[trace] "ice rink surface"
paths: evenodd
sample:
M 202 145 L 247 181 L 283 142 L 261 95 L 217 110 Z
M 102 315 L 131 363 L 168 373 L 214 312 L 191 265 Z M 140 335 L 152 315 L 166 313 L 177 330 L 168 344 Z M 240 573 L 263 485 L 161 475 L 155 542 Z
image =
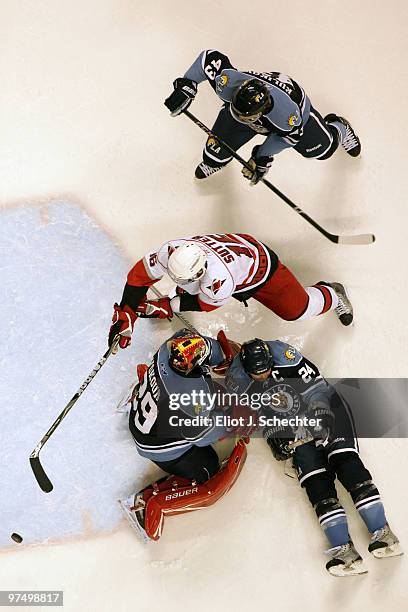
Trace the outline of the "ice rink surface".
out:
M 407 558 L 380 561 L 366 557 L 367 535 L 348 498 L 340 490 L 356 546 L 366 558 L 369 574 L 342 580 L 328 576 L 324 570 L 326 542 L 302 490 L 287 477 L 261 440 L 251 442 L 246 466 L 232 491 L 209 510 L 168 519 L 161 542 L 143 547 L 116 509 L 116 500 L 158 473 L 152 466 L 136 457 L 122 417 L 114 413 L 117 402 L 132 378 L 135 363 L 150 356 L 178 324 L 144 322 L 137 327 L 132 347 L 108 362 L 44 450 L 44 463 L 56 487 L 48 496 L 39 490 L 29 470 L 28 454 L 104 353 L 113 302 L 120 299 L 127 270 L 139 256 L 167 239 L 195 233 L 243 231 L 269 243 L 305 285 L 324 279 L 345 282 L 355 307 L 355 326 L 343 329 L 333 314 L 298 324 L 285 323 L 253 301 L 246 310 L 236 302 L 215 313 L 190 317 L 200 331 L 215 335 L 221 327 L 239 341 L 256 336 L 285 339 L 300 349 L 330 377 L 407 377 L 406 348 L 406 208 L 407 4 L 401 0 L 278 2 L 156 2 L 3 0 L 0 6 L 1 55 L 0 140 L 1 366 L 1 469 L 0 589 L 64 589 L 66 611 L 120 611 L 161 609 L 234 610 L 277 608 L 293 611 L 408 610 Z M 340 151 L 328 162 L 306 161 L 291 150 L 278 155 L 268 178 L 331 232 L 377 234 L 374 246 L 339 247 L 328 242 L 261 184 L 252 189 L 242 178 L 237 163 L 200 184 L 192 178 L 205 137 L 186 117 L 172 119 L 162 104 L 172 85 L 204 48 L 219 48 L 241 69 L 281 70 L 301 83 L 320 113 L 337 112 L 349 118 L 362 140 L 362 157 L 355 161 Z M 362 455 L 381 492 L 390 523 L 407 549 L 406 439 L 361 440 Z M 211 126 L 220 104 L 207 83 L 202 85 L 191 111 Z M 19 546 L 8 538 L 13 530 L 25 537 Z M 249 158 L 252 143 L 243 150 Z

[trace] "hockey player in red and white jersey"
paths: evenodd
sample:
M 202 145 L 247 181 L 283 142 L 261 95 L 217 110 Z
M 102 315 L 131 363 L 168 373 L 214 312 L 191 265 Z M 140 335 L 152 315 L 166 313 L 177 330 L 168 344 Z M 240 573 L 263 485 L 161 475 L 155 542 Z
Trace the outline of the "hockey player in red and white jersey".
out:
M 194 311 L 211 311 L 226 304 L 232 297 L 245 303 L 249 298 L 254 298 L 283 319 L 289 321 L 304 320 L 334 309 L 343 325 L 349 325 L 353 319 L 353 310 L 344 288 L 340 283 L 319 282 L 305 289 L 268 246 L 248 234 L 231 234 L 199 235 L 167 241 L 157 250 L 147 253 L 129 272 L 120 304 L 115 304 L 113 317 L 109 335 L 109 345 L 117 333 L 121 334 L 120 345 L 122 349 L 128 346 L 137 316 L 157 318 L 171 318 L 175 312 Z M 156 300 L 147 300 L 146 295 L 149 287 L 162 278 L 167 273 L 176 284 L 176 294 Z

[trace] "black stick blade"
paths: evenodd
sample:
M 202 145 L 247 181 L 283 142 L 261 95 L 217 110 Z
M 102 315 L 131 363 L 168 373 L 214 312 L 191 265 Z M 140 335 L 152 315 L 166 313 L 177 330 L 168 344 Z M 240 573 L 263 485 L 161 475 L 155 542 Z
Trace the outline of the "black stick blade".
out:
M 40 487 L 44 492 L 48 493 L 53 490 L 53 486 L 51 482 L 45 472 L 41 464 L 38 456 L 30 457 L 30 464 L 33 471 L 35 477 Z

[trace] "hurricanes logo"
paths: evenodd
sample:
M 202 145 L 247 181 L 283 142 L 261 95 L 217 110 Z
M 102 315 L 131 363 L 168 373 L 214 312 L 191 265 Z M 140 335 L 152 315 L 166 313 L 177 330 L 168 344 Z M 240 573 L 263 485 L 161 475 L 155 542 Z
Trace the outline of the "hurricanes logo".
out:
M 214 293 L 215 296 L 221 288 L 224 283 L 225 283 L 225 279 L 223 280 L 214 280 L 212 284 L 206 288 L 210 290 Z
M 297 114 L 293 114 L 295 115 L 291 115 L 288 119 L 288 123 L 291 127 L 296 126 L 299 120 L 299 115 Z
M 290 348 L 285 351 L 285 357 L 289 360 L 294 360 L 296 356 L 295 350 L 292 348 Z

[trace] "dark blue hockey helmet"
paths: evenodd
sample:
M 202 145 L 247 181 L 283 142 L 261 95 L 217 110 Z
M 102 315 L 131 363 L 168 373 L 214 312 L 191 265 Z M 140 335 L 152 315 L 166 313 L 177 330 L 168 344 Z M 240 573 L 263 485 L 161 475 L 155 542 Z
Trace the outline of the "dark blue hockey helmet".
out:
M 263 374 L 272 368 L 273 360 L 273 356 L 267 343 L 259 338 L 255 338 L 242 344 L 240 354 L 240 358 L 244 368 L 247 373 L 257 375 Z
M 231 114 L 237 121 L 245 123 L 252 123 L 258 120 L 264 114 L 269 112 L 273 106 L 273 101 L 268 88 L 262 81 L 254 78 L 243 82 L 236 90 L 233 95 L 231 100 L 230 109 Z

